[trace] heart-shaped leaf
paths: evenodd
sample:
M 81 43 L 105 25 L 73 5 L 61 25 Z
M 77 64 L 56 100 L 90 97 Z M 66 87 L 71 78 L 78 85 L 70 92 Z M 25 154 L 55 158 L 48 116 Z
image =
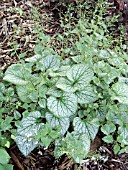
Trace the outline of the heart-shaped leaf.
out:
M 97 100 L 98 99 L 97 94 L 96 94 L 91 86 L 89 86 L 85 87 L 85 88 L 81 90 L 77 90 L 75 93 L 77 97 L 78 101 L 78 103 L 84 104 L 93 102 Z
M 33 111 L 35 112 L 31 112 L 27 117 L 22 119 L 20 126 L 18 126 L 17 130 L 17 134 L 15 140 L 17 145 L 19 149 L 23 154 L 25 156 L 26 156 L 34 149 L 39 145 L 37 144 L 39 144 L 37 139 L 36 138 L 37 133 L 42 129 L 44 128 L 44 124 L 42 123 L 38 123 L 38 119 L 41 117 L 41 113 L 38 111 Z
M 64 135 L 69 127 L 70 123 L 70 119 L 68 118 L 58 118 L 54 116 L 54 115 L 50 113 L 46 113 L 46 119 L 53 129 L 54 128 L 55 128 L 59 127 L 60 128 L 60 132 L 63 136 Z
M 75 117 L 77 118 L 74 118 L 73 122 L 74 130 L 79 133 L 82 134 L 87 134 L 91 140 L 95 140 L 94 139 L 97 133 L 99 128 L 99 124 L 98 119 L 94 119 L 90 121 L 86 120 L 87 119 L 83 120 L 82 121 L 79 117 Z
M 30 68 L 25 67 L 21 64 L 14 64 L 10 66 L 5 73 L 5 77 L 3 79 L 9 82 L 13 83 L 17 85 L 24 85 L 28 84 L 29 80 L 28 82 L 28 78 L 29 78 L 31 74 L 30 75 L 31 71 Z
M 91 81 L 93 77 L 93 72 L 91 68 L 90 68 L 88 64 L 76 64 L 74 65 L 73 65 L 67 73 L 67 78 L 74 83 L 73 84 L 73 85 L 75 88 L 82 89 L 89 84 L 90 80 Z
M 112 90 L 113 89 L 115 93 L 112 97 L 113 100 L 117 100 L 121 103 L 126 104 L 128 104 L 128 84 L 123 83 L 119 82 L 118 82 L 112 86 Z
M 60 64 L 60 59 L 57 57 L 53 55 L 49 55 L 40 60 L 40 62 L 44 68 L 45 70 L 52 69 L 53 70 L 57 70 L 59 68 Z
M 64 93 L 63 95 L 59 97 L 55 97 L 51 96 L 47 99 L 47 104 L 48 108 L 55 116 L 60 117 L 70 117 L 70 116 L 75 114 L 77 109 L 77 99 L 75 95 L 74 94 Z

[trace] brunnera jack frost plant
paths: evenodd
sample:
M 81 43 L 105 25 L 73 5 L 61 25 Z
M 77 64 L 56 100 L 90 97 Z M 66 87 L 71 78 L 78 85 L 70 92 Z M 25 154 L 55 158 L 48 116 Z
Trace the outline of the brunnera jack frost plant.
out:
M 35 148 L 38 146 L 43 146 L 48 147 L 52 141 L 55 145 L 55 151 L 54 149 L 55 156 L 59 157 L 65 153 L 73 158 L 77 163 L 81 163 L 82 159 L 84 159 L 90 150 L 90 144 L 96 136 L 100 127 L 103 133 L 105 134 L 104 141 L 108 143 L 110 138 L 113 141 L 112 133 L 117 130 L 118 134 L 117 144 L 122 142 L 122 145 L 128 145 L 128 141 L 126 133 L 128 132 L 128 122 L 125 118 L 128 112 L 128 87 L 126 74 L 128 70 L 128 68 L 125 62 L 127 55 L 124 53 L 117 53 L 115 49 L 112 52 L 108 47 L 105 49 L 99 48 L 99 37 L 96 33 L 89 37 L 87 34 L 85 29 L 81 36 L 77 31 L 77 35 L 79 34 L 79 41 L 76 41 L 70 49 L 76 51 L 65 59 L 64 59 L 55 52 L 51 47 L 46 44 L 46 46 L 42 46 L 42 50 L 35 50 L 35 56 L 28 58 L 23 62 L 11 65 L 6 71 L 3 79 L 15 85 L 18 96 L 23 105 L 35 105 L 32 109 L 28 108 L 26 109 L 27 113 L 22 119 L 17 126 L 16 136 L 15 141 L 21 152 L 26 156 Z M 103 36 L 99 34 L 101 43 L 107 43 L 107 39 Z M 112 132 L 108 130 L 110 124 L 113 128 Z M 122 121 L 119 121 L 123 112 L 124 114 Z M 76 36 L 76 32 L 74 29 L 73 35 Z M 92 43 L 93 40 L 96 43 Z

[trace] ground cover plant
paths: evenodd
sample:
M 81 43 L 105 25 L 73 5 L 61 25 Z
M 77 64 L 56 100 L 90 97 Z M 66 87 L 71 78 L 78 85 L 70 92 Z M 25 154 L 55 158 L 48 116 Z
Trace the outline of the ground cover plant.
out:
M 90 150 L 90 145 L 100 130 L 104 135 L 103 140 L 104 142 L 113 144 L 115 154 L 120 153 L 127 152 L 128 148 L 128 122 L 127 118 L 128 112 L 128 91 L 127 76 L 128 68 L 127 64 L 128 57 L 126 51 L 127 47 L 120 42 L 118 42 L 116 46 L 114 46 L 115 40 L 113 41 L 112 36 L 110 36 L 105 22 L 100 13 L 99 18 L 88 20 L 79 17 L 78 22 L 73 25 L 69 24 L 63 25 L 65 28 L 64 34 L 57 34 L 56 41 L 64 47 L 58 52 L 58 46 L 51 43 L 53 41 L 51 37 L 46 35 L 42 32 L 39 33 L 37 44 L 34 49 L 35 55 L 22 60 L 20 59 L 18 63 L 11 65 L 1 77 L 0 89 L 1 125 L 1 146 L 2 152 L 7 155 L 7 161 L 3 163 L 1 160 L 0 164 L 2 167 L 9 166 L 7 165 L 9 157 L 2 147 L 9 147 L 11 140 L 15 141 L 19 149 L 23 154 L 24 156 L 28 156 L 32 150 L 39 146 L 43 147 L 46 149 L 53 143 L 55 147 L 54 152 L 55 157 L 59 157 L 66 153 L 69 157 L 73 158 L 76 163 L 81 163 L 84 158 L 87 157 Z M 12 169 L 12 165 L 8 168 Z

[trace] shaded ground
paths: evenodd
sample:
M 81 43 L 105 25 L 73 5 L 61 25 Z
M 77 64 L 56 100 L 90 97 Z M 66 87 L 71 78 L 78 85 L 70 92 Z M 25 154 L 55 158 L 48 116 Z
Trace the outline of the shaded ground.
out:
M 29 56 L 33 55 L 33 49 L 36 43 L 36 39 L 37 37 L 38 31 L 43 31 L 53 37 L 55 36 L 57 32 L 61 32 L 62 30 L 59 25 L 61 21 L 58 15 L 58 11 L 53 8 L 58 4 L 54 2 L 52 3 L 45 0 L 36 0 L 38 1 L 33 0 L 29 1 L 30 0 L 0 0 L 0 70 L 4 71 L 8 66 L 19 61 L 19 56 L 22 52 L 24 56 L 30 55 Z M 72 170 L 76 170 L 79 168 L 73 162 L 73 161 L 68 158 L 64 155 L 63 157 L 58 160 L 54 158 L 53 153 L 53 146 L 48 150 L 44 150 L 43 148 L 39 148 L 35 150 L 26 158 L 21 154 L 14 143 L 8 151 L 11 157 L 11 163 L 15 165 L 15 170 L 47 170 L 45 169 L 52 170 L 65 170 L 63 169 Z M 117 155 L 115 156 L 111 150 L 112 146 L 102 146 L 104 145 L 98 137 L 97 137 L 90 147 L 93 152 L 91 156 L 90 152 L 90 157 L 83 161 L 83 165 L 80 169 L 87 170 L 128 170 L 128 155 L 126 154 Z M 123 1 L 119 0 L 115 1 L 113 0 L 109 1 L 115 6 L 114 10 L 109 10 L 110 16 L 113 12 L 120 14 L 120 19 L 119 24 L 122 23 L 127 28 L 128 24 L 128 0 Z M 127 29 L 123 38 L 126 44 L 128 39 Z M 64 7 L 59 6 L 60 10 L 66 10 L 62 8 Z M 92 157 L 93 154 L 94 160 L 88 160 Z M 96 151 L 99 147 L 100 151 Z

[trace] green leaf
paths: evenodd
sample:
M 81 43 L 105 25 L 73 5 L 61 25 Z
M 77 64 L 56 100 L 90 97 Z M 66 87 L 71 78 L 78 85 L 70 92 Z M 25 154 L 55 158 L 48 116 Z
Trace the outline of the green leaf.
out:
M 41 136 L 41 140 L 43 144 L 47 149 L 52 141 L 52 139 L 51 139 L 47 136 L 43 137 L 45 136 Z
M 106 135 L 108 135 L 113 132 L 115 132 L 116 128 L 116 126 L 112 123 L 107 123 L 109 124 L 105 124 L 105 125 L 101 127 L 101 131 Z
M 56 116 L 59 117 L 70 117 L 70 116 L 75 114 L 77 109 L 77 99 L 75 95 L 73 94 L 65 93 L 60 97 L 56 97 L 50 96 L 47 100 L 47 106 L 48 108 L 51 112 L 52 113 Z
M 62 66 L 55 72 L 52 71 L 54 70 L 50 70 L 49 72 L 49 76 L 54 77 L 61 76 L 62 77 L 66 76 L 67 71 L 71 68 L 70 67 L 69 65 L 67 66 Z
M 96 120 L 96 118 L 90 121 L 85 119 L 86 120 L 82 120 L 78 117 L 75 117 L 73 121 L 74 131 L 75 131 L 81 134 L 84 134 L 88 135 L 91 140 L 95 140 L 94 139 L 99 129 L 99 123 L 97 118 Z
M 38 88 L 39 97 L 44 98 L 46 96 L 47 90 L 47 86 L 45 85 L 39 85 Z
M 120 146 L 117 144 L 115 145 L 114 146 L 114 154 L 117 154 L 120 150 Z
M 40 62 L 46 71 L 47 70 L 49 69 L 56 70 L 59 68 L 60 64 L 60 59 L 58 57 L 51 55 L 49 55 L 40 60 Z
M 27 117 L 22 119 L 20 126 L 18 126 L 17 131 L 17 132 L 15 140 L 17 145 L 19 149 L 23 154 L 25 156 L 27 156 L 31 151 L 37 147 L 39 143 L 35 136 L 36 136 L 39 131 L 44 128 L 44 124 L 43 123 L 39 123 L 38 120 L 39 118 L 40 120 L 41 114 L 39 111 L 33 111 L 35 112 L 31 112 Z
M 74 62 L 77 63 L 82 63 L 84 61 L 85 57 L 82 55 L 79 55 L 71 57 Z
M 63 93 L 63 92 L 55 87 L 52 87 L 48 89 L 47 94 L 47 95 L 57 97 L 61 97 Z
M 38 103 L 41 108 L 46 108 L 46 99 L 44 97 L 43 99 L 39 99 Z
M 56 85 L 56 87 L 66 92 L 71 92 L 71 93 L 75 92 L 78 88 L 76 87 L 74 87 L 73 82 L 65 78 L 60 78 Z
M 7 164 L 9 161 L 10 157 L 6 150 L 4 148 L 0 148 L 0 164 Z
M 34 90 L 35 92 L 35 89 L 33 85 L 32 84 L 28 84 L 25 86 L 18 86 L 16 87 L 18 95 L 21 101 L 28 103 L 30 103 L 32 100 L 32 96 L 30 95 Z
M 21 118 L 21 113 L 16 110 L 14 110 L 13 115 L 14 113 L 14 118 L 17 120 Z
M 17 85 L 24 85 L 28 84 L 29 80 L 28 82 L 28 78 L 30 77 L 31 70 L 29 68 L 25 67 L 21 64 L 14 64 L 10 66 L 5 73 L 5 75 L 3 79 L 9 82 L 13 83 Z
M 0 83 L 0 91 L 1 93 L 5 93 L 5 85 L 2 83 Z
M 88 64 L 76 64 L 74 65 L 73 65 L 67 73 L 67 78 L 71 81 L 73 82 L 74 87 L 78 89 L 82 89 L 89 84 L 90 80 L 91 81 L 93 77 L 93 72 L 91 68 L 90 68 Z
M 107 143 L 113 143 L 113 136 L 112 135 L 108 135 L 104 137 L 103 136 L 102 140 Z
M 9 164 L 7 164 L 1 165 L 0 163 L 0 170 L 13 170 L 13 165 Z
M 30 100 L 31 98 L 31 101 L 36 102 L 38 101 L 38 92 L 39 91 L 36 90 L 32 91 L 31 94 L 30 92 L 28 96 Z
M 69 118 L 58 118 L 54 116 L 54 115 L 50 113 L 46 113 L 46 119 L 53 129 L 56 128 L 60 128 L 60 132 L 63 136 L 67 131 L 69 127 L 70 123 L 70 122 Z
M 10 130 L 11 126 L 12 128 L 11 122 L 12 124 L 13 117 L 9 116 L 5 116 L 7 117 L 2 121 L 0 125 L 2 130 L 3 131 Z
M 85 88 L 81 90 L 77 90 L 75 93 L 77 97 L 78 103 L 83 104 L 90 103 L 96 101 L 98 99 L 98 95 L 96 94 L 91 86 L 89 86 L 85 87 Z
M 66 154 L 70 156 L 74 159 L 76 163 L 80 163 L 81 165 L 82 160 L 85 158 L 88 153 L 90 149 L 90 141 L 88 137 L 89 136 L 85 134 L 81 135 L 83 134 L 77 134 L 73 132 L 74 133 L 67 133 L 66 137 L 60 142 L 58 143 L 56 143 L 55 147 L 54 154 L 56 157 L 60 157 L 62 155 L 66 153 Z
M 126 104 L 128 104 L 128 84 L 118 82 L 112 86 L 112 90 L 113 89 L 115 93 L 112 97 L 113 100 L 117 100 L 121 103 Z

